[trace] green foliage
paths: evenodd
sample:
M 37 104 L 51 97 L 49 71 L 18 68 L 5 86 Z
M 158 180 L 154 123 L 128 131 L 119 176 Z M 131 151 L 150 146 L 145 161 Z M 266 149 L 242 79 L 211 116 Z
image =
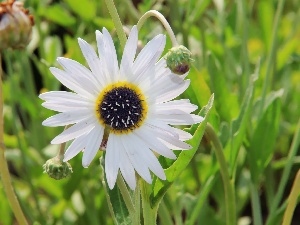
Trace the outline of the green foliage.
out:
M 191 50 L 193 61 L 188 77 L 192 83 L 182 97 L 189 98 L 192 103 L 198 105 L 197 113 L 206 117 L 202 124 L 184 128 L 194 136 L 187 142 L 193 146 L 192 150 L 177 152 L 178 159 L 174 161 L 160 157 L 167 176 L 166 182 L 154 177 L 150 199 L 153 205 L 158 207 L 158 224 L 170 225 L 175 224 L 199 224 L 224 225 L 226 211 L 225 204 L 224 188 L 220 173 L 219 164 L 213 151 L 211 141 L 205 133 L 205 124 L 210 123 L 220 138 L 226 159 L 230 178 L 234 186 L 237 203 L 236 214 L 240 225 L 259 224 L 275 225 L 280 224 L 287 204 L 287 197 L 300 163 L 299 149 L 300 55 L 299 39 L 300 31 L 299 1 L 285 1 L 282 13 L 278 13 L 278 6 L 281 1 L 254 0 L 248 1 L 222 1 L 200 0 L 156 1 L 152 0 L 134 1 L 115 0 L 124 27 L 131 28 L 142 14 L 151 9 L 159 10 L 167 18 L 177 37 L 179 43 Z M 49 66 L 58 66 L 56 58 L 60 56 L 71 58 L 86 65 L 77 42 L 78 37 L 85 39 L 96 48 L 95 31 L 105 26 L 113 36 L 119 56 L 122 52 L 105 1 L 87 0 L 47 1 L 28 0 L 24 3 L 35 17 L 35 25 L 32 40 L 26 51 L 17 51 L 7 50 L 1 53 L 4 72 L 3 80 L 4 114 L 4 141 L 7 148 L 6 155 L 16 192 L 29 224 L 56 225 L 81 224 L 131 224 L 132 218 L 119 189 L 107 190 L 98 160 L 94 160 L 87 170 L 81 167 L 81 154 L 70 161 L 73 169 L 72 177 L 59 181 L 53 180 L 43 173 L 42 165 L 57 154 L 58 147 L 48 144 L 63 128 L 42 127 L 42 121 L 55 113 L 42 107 L 38 94 L 43 92 L 64 89 L 49 71 Z M 10 225 L 16 223 L 5 195 L 2 183 L 0 183 L 0 225 Z M 163 28 L 156 19 L 149 19 L 139 33 L 139 39 L 143 45 L 156 34 L 164 32 Z M 294 216 L 295 225 L 300 221 L 299 213 Z M 172 47 L 168 37 L 165 52 Z M 112 219 L 112 210 L 117 220 Z M 129 192 L 133 200 L 134 193 Z

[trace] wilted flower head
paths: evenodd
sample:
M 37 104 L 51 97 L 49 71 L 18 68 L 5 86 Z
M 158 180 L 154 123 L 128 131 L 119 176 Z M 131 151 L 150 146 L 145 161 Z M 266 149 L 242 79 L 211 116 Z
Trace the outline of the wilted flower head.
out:
M 179 46 L 178 46 L 171 48 L 165 56 L 166 62 L 168 67 L 173 73 L 181 75 L 184 74 L 189 71 L 190 67 L 190 63 L 192 62 L 191 53 L 187 48 L 181 45 Z
M 32 27 L 34 23 L 32 15 L 29 15 L 29 11 L 23 8 L 23 3 L 18 1 L 12 0 L 8 0 L 8 1 L 0 3 L 0 50 L 8 48 L 18 49 L 23 48 L 27 46 L 31 38 L 31 33 Z
M 160 34 L 155 37 L 136 55 L 139 34 L 135 25 L 129 35 L 120 64 L 118 63 L 115 46 L 109 32 L 104 28 L 102 32 L 96 30 L 96 35 L 99 57 L 92 46 L 82 39 L 78 39 L 80 47 L 90 69 L 85 67 L 77 62 L 66 58 L 58 58 L 58 63 L 62 66 L 63 70 L 56 68 L 49 68 L 56 78 L 74 92 L 54 91 L 41 94 L 40 98 L 45 101 L 42 106 L 60 113 L 45 120 L 42 125 L 51 126 L 63 126 L 73 124 L 52 140 L 51 144 L 59 144 L 73 140 L 66 151 L 64 157 L 64 161 L 68 161 L 79 153 L 83 152 L 82 165 L 87 168 L 96 155 L 102 143 L 107 138 L 105 154 L 105 172 L 108 184 L 111 189 L 114 187 L 119 170 L 131 189 L 136 189 L 136 172 L 149 183 L 153 182 L 150 170 L 161 179 L 166 179 L 164 171 L 153 151 L 168 158 L 174 159 L 177 157 L 172 150 L 184 150 L 192 147 L 183 141 L 191 139 L 192 135 L 171 125 L 189 125 L 200 122 L 204 119 L 198 115 L 190 114 L 198 108 L 187 99 L 173 100 L 188 88 L 190 81 L 185 79 L 186 76 L 179 76 L 174 74 L 167 68 L 165 59 L 160 57 L 165 45 L 166 37 Z M 108 131 L 108 135 L 104 134 Z

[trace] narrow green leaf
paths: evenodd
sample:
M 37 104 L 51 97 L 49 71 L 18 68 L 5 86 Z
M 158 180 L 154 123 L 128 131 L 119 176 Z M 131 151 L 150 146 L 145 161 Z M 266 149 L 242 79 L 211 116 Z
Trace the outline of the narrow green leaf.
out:
M 236 95 L 230 91 L 227 85 L 228 83 L 226 80 L 225 72 L 223 67 L 219 65 L 219 63 L 215 57 L 211 55 L 208 59 L 208 71 L 210 76 L 210 80 L 213 87 L 213 91 L 216 97 L 215 106 L 217 110 L 219 115 L 227 121 L 231 121 L 238 113 L 239 108 L 238 99 Z
M 279 98 L 277 98 L 269 106 L 262 117 L 257 126 L 250 144 L 249 153 L 249 161 L 252 179 L 255 184 L 258 180 L 259 176 L 268 164 L 270 161 L 272 156 L 275 149 L 276 139 L 278 134 L 280 118 L 280 107 L 281 103 Z
M 229 154 L 230 168 L 230 176 L 232 176 L 235 166 L 238 153 L 244 139 L 246 133 L 246 129 L 250 119 L 252 109 L 253 95 L 254 83 L 257 79 L 257 75 L 253 75 L 250 80 L 249 85 L 244 96 L 244 98 L 243 102 L 241 106 L 240 113 L 237 119 L 232 121 L 231 129 L 231 133 L 232 137 L 228 143 L 225 148 L 225 153 L 228 157 Z
M 269 49 L 271 44 L 271 36 L 274 20 L 274 5 L 273 1 L 263 0 L 262 0 L 258 2 L 258 16 L 260 24 L 260 30 L 262 33 L 263 38 L 265 42 L 265 46 Z
M 102 177 L 102 181 L 106 195 L 108 203 L 108 208 L 109 208 L 112 215 L 111 215 L 116 225 L 129 225 L 133 224 L 132 221 L 131 217 L 124 201 L 121 193 L 117 185 L 115 185 L 115 186 L 112 190 L 108 188 L 108 186 L 106 178 L 103 172 Z M 104 172 L 103 160 L 100 159 L 100 164 L 102 168 L 102 172 L 103 170 Z

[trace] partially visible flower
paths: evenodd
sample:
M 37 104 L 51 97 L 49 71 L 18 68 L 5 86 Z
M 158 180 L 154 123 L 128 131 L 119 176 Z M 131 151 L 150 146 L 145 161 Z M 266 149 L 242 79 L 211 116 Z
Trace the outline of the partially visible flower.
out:
M 18 49 L 26 47 L 31 39 L 31 35 L 32 27 L 34 23 L 32 15 L 29 15 L 29 11 L 23 7 L 23 3 L 18 1 L 12 0 L 8 0 L 8 1 L 0 3 L 0 50 L 8 48 Z
M 81 39 L 77 39 L 90 70 L 75 61 L 65 58 L 58 58 L 58 63 L 65 69 L 49 68 L 54 76 L 64 85 L 75 92 L 54 91 L 41 94 L 40 98 L 46 101 L 42 105 L 46 108 L 60 112 L 44 121 L 42 125 L 51 126 L 62 126 L 74 124 L 52 140 L 51 144 L 60 144 L 74 139 L 66 151 L 64 157 L 64 161 L 68 161 L 83 150 L 82 165 L 87 168 L 98 151 L 101 144 L 106 143 L 105 158 L 105 172 L 109 188 L 114 187 L 119 169 L 131 189 L 135 189 L 136 185 L 135 170 L 148 184 L 152 182 L 150 171 L 162 179 L 166 179 L 164 171 L 153 151 L 168 158 L 177 159 L 172 149 L 190 149 L 191 146 L 182 141 L 192 138 L 189 133 L 173 127 L 170 125 L 189 125 L 200 122 L 204 118 L 190 113 L 197 109 L 196 105 L 191 104 L 188 99 L 173 100 L 188 88 L 190 80 L 184 80 L 184 76 L 178 76 L 172 73 L 166 66 L 166 62 L 164 58 L 159 59 L 164 48 L 166 39 L 164 35 L 157 35 L 146 45 L 135 58 L 139 34 L 135 25 L 129 35 L 119 67 L 113 40 L 108 32 L 104 27 L 103 32 L 96 31 L 97 45 L 100 59 L 90 44 Z
M 181 45 L 179 46 L 178 46 L 171 48 L 165 56 L 167 66 L 173 73 L 181 75 L 186 73 L 189 71 L 190 67 L 190 63 L 193 61 L 191 57 L 191 52 L 185 47 Z
M 60 157 L 55 157 L 48 160 L 47 161 L 43 166 L 44 170 L 44 173 L 46 173 L 51 177 L 57 180 L 59 180 L 67 177 L 70 176 L 73 171 L 71 165 L 67 162 L 63 162 L 58 158 Z

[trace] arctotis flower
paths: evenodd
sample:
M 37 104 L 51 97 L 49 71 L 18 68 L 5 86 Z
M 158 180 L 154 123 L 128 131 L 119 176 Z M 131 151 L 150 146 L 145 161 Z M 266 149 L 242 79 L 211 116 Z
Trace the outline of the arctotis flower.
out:
M 54 91 L 41 94 L 40 98 L 45 101 L 42 106 L 60 113 L 45 120 L 42 125 L 54 127 L 74 124 L 54 138 L 51 143 L 58 144 L 73 140 L 64 155 L 64 161 L 68 161 L 79 153 L 83 151 L 82 165 L 87 168 L 98 151 L 102 143 L 106 143 L 105 164 L 105 172 L 108 184 L 111 189 L 114 187 L 119 170 L 131 189 L 135 189 L 136 185 L 135 170 L 147 183 L 152 183 L 151 171 L 161 179 L 166 179 L 164 171 L 154 153 L 155 152 L 161 155 L 173 159 L 177 158 L 172 150 L 184 150 L 192 147 L 183 141 L 191 138 L 190 134 L 174 127 L 171 125 L 189 125 L 203 121 L 202 117 L 191 114 L 198 107 L 190 103 L 188 99 L 173 100 L 187 89 L 190 83 L 189 79 L 184 81 L 185 75 L 179 76 L 172 73 L 166 66 L 165 59 L 160 58 L 165 45 L 165 35 L 158 35 L 149 42 L 135 58 L 138 40 L 138 33 L 135 25 L 130 32 L 119 66 L 113 40 L 105 27 L 102 32 L 96 31 L 96 35 L 99 57 L 91 46 L 82 39 L 77 39 L 90 70 L 77 62 L 66 58 L 58 58 L 58 63 L 62 66 L 63 70 L 56 68 L 49 68 L 58 81 L 74 92 Z

